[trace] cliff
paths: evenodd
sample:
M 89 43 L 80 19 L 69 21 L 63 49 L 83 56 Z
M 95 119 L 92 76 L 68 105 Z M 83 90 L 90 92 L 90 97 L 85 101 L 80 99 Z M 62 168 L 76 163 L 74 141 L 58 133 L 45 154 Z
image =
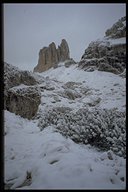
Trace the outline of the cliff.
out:
M 60 46 L 59 45 L 57 49 L 56 46 L 54 42 L 53 42 L 47 47 L 42 47 L 44 48 L 39 51 L 39 57 L 37 66 L 34 68 L 34 72 L 42 72 L 47 70 L 52 67 L 56 67 L 57 66 L 59 62 L 63 62 L 69 59 L 70 57 L 69 49 L 68 44 L 65 39 L 62 39 Z
M 92 71 L 96 69 L 101 71 L 105 71 L 112 72 L 116 74 L 122 73 L 125 69 L 126 65 L 126 17 L 123 17 L 118 21 L 109 29 L 105 32 L 106 36 L 102 38 L 97 40 L 90 43 L 88 47 L 85 51 L 81 58 L 81 60 L 79 63 L 79 67 L 85 70 Z

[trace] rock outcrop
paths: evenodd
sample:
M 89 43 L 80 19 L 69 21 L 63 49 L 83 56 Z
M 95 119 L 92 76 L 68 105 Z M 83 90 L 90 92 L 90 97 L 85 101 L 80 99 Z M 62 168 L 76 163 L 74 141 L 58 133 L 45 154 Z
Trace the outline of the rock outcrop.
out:
M 58 55 L 58 62 L 63 62 L 70 58 L 69 49 L 68 45 L 65 39 L 62 39 L 62 41 L 60 45 L 60 47 L 59 45 L 57 51 Z
M 106 36 L 109 36 L 113 38 L 117 38 L 126 37 L 126 17 L 123 17 L 117 21 L 112 27 L 105 32 Z
M 62 39 L 62 41 L 60 45 L 60 47 L 59 45 L 57 49 L 56 46 L 54 42 L 53 42 L 47 47 L 45 47 L 39 51 L 39 57 L 37 66 L 34 68 L 34 72 L 42 72 L 47 70 L 52 67 L 56 67 L 57 66 L 59 62 L 63 62 L 69 59 L 70 57 L 69 48 L 67 43 L 65 39 Z
M 31 119 L 36 113 L 38 109 L 38 107 L 41 101 L 41 98 L 40 91 L 36 84 L 38 83 L 37 81 L 31 73 L 27 71 L 22 71 L 18 69 L 18 68 L 6 63 L 4 63 L 4 109 L 5 109 L 16 114 L 21 116 L 25 118 Z
M 8 91 L 8 94 L 6 98 L 6 108 L 7 110 L 23 117 L 24 118 L 26 118 L 31 119 L 36 113 L 38 109 L 38 107 L 41 101 L 40 102 L 41 97 L 40 92 L 37 87 L 32 86 L 28 86 L 24 87 L 17 86 L 17 87 L 10 88 Z
M 67 68 L 71 66 L 72 65 L 76 64 L 76 62 L 71 58 L 67 60 L 64 62 L 65 67 L 67 67 Z
M 95 70 L 96 69 L 103 71 L 114 72 L 112 73 L 118 74 L 123 72 L 126 66 L 126 17 L 123 17 L 109 29 L 105 32 L 106 36 L 103 38 L 93 42 L 91 42 L 83 55 L 80 62 L 79 63 L 79 67 L 85 70 L 88 70 L 89 72 L 90 67 Z
M 21 84 L 28 85 L 36 85 L 38 83 L 36 79 L 34 77 L 32 73 L 28 71 L 23 71 L 14 66 L 12 66 L 12 65 L 5 62 L 4 63 L 4 81 L 5 87 L 3 88 L 8 89 L 12 87 L 17 86 Z

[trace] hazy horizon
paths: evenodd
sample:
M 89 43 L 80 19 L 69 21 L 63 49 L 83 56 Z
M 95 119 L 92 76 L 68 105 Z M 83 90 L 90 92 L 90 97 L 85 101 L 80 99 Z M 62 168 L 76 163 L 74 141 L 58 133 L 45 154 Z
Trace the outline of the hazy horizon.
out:
M 104 37 L 105 31 L 109 28 L 122 17 L 126 15 L 126 3 L 117 3 L 95 4 L 91 3 L 75 4 L 76 3 L 70 4 L 55 3 L 53 4 L 18 4 L 20 3 L 14 4 L 4 3 L 3 9 L 4 13 L 4 61 L 25 70 L 32 70 L 36 66 L 38 62 L 38 58 L 39 50 L 45 46 L 48 46 L 51 42 L 55 42 L 56 46 L 60 45 L 62 39 L 66 39 L 68 43 L 70 51 L 70 57 L 74 59 L 75 61 L 79 61 L 85 50 L 88 46 L 91 41 L 95 41 L 96 39 Z

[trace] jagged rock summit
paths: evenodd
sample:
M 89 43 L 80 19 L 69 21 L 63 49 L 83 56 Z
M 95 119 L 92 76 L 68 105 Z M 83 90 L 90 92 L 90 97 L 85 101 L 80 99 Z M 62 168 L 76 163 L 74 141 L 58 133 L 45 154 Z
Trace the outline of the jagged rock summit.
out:
M 126 17 L 123 17 L 117 21 L 110 29 L 106 30 L 105 35 L 105 37 L 92 42 L 91 42 L 81 58 L 81 60 L 79 63 L 79 67 L 87 71 L 93 71 L 96 69 L 102 71 L 112 72 L 116 74 L 120 74 L 121 73 L 125 70 L 126 66 Z
M 34 68 L 34 72 L 42 72 L 47 70 L 52 67 L 56 67 L 57 66 L 59 62 L 63 62 L 69 59 L 70 59 L 70 55 L 69 48 L 67 41 L 64 39 L 62 39 L 60 46 L 59 45 L 57 49 L 56 46 L 54 42 L 53 42 L 47 47 L 43 47 L 39 52 L 39 57 L 37 66 Z

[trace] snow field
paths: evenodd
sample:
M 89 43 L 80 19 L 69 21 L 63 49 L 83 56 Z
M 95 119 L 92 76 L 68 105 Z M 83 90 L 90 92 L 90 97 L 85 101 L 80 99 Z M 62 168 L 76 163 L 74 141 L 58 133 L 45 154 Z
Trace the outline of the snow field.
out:
M 126 172 L 125 145 L 126 140 L 125 129 L 126 91 L 126 79 L 114 74 L 106 72 L 101 72 L 96 70 L 92 72 L 83 71 L 77 68 L 77 64 L 66 69 L 62 62 L 59 67 L 55 69 L 51 69 L 37 76 L 36 72 L 34 75 L 40 81 L 39 88 L 41 92 L 41 103 L 36 117 L 31 120 L 27 120 L 5 110 L 5 124 L 4 128 L 5 134 L 4 145 L 5 151 L 4 155 L 5 163 L 5 178 L 6 188 L 13 189 L 126 189 Z M 95 141 L 97 132 L 100 132 L 100 141 L 107 141 L 110 145 L 112 142 L 113 152 L 110 148 L 105 151 L 98 151 L 94 144 L 92 147 L 88 142 Z M 24 87 L 24 85 L 14 87 L 19 89 Z M 81 144 L 84 139 L 85 144 Z M 78 143 L 79 138 L 81 138 L 80 142 Z M 90 141 L 86 142 L 89 137 Z M 107 140 L 103 140 L 105 136 Z M 100 126 L 96 128 L 99 123 Z M 88 138 L 84 138 L 88 135 Z
M 11 184 L 11 189 L 124 189 L 126 176 L 125 175 L 125 160 L 121 157 L 114 155 L 112 151 L 104 152 L 99 152 L 94 148 L 89 145 L 79 145 L 75 143 L 70 139 L 67 139 L 57 132 L 53 127 L 49 127 L 41 132 L 37 126 L 37 122 L 30 121 L 22 118 L 11 113 L 5 110 L 5 115 L 6 125 L 8 128 L 8 132 L 5 138 L 5 157 L 6 161 L 5 168 L 5 181 L 8 185 Z M 31 181 L 25 183 L 27 171 L 31 174 Z M 10 150 L 13 153 L 9 153 Z

